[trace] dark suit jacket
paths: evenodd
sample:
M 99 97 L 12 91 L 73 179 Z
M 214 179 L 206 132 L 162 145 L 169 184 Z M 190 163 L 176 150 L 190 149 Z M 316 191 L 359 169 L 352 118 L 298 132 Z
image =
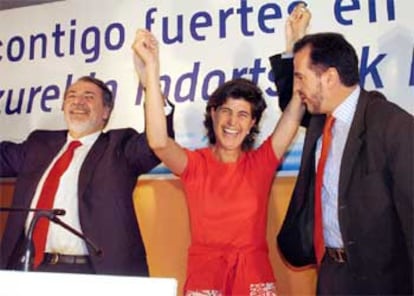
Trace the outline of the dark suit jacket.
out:
M 414 236 L 413 230 L 414 186 L 414 117 L 393 103 L 387 101 L 383 95 L 374 91 L 368 92 L 362 89 L 342 158 L 338 194 L 338 219 L 349 265 L 354 276 L 366 281 L 366 291 L 375 291 L 381 294 L 412 293 L 413 280 Z M 304 143 L 300 169 L 286 218 L 287 219 L 297 211 L 305 199 L 314 200 L 315 156 L 316 142 L 321 135 L 325 119 L 324 115 L 310 116 Z M 271 57 L 272 68 L 275 72 L 276 84 L 285 101 L 290 99 L 292 89 L 286 90 L 282 80 L 276 78 L 283 76 L 280 72 L 287 68 L 287 75 L 292 73 L 292 60 L 280 60 L 280 56 Z M 292 77 L 285 79 L 293 81 Z M 313 224 L 313 220 L 308 222 Z
M 132 199 L 138 176 L 149 171 L 161 162 L 149 148 L 145 133 L 138 133 L 132 129 L 118 129 L 101 134 L 89 152 L 82 166 L 79 177 L 79 213 L 82 232 L 103 250 L 103 256 L 97 258 L 89 248 L 95 271 L 100 274 L 148 275 L 148 271 L 144 246 L 137 222 Z M 29 207 L 38 183 L 42 175 L 66 140 L 67 131 L 35 131 L 21 144 L 6 142 L 0 143 L 0 171 L 1 177 L 17 177 L 12 207 Z M 10 213 L 1 243 L 0 263 L 2 268 L 10 268 L 14 257 L 18 255 L 27 214 L 23 213 Z M 171 115 L 168 119 L 170 136 L 173 136 Z

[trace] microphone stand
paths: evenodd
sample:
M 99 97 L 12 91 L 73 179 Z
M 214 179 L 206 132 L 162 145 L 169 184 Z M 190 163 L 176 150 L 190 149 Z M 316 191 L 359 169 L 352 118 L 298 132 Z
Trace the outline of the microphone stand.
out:
M 55 215 L 51 215 L 51 217 L 49 219 L 53 222 L 61 226 L 73 234 L 77 236 L 85 241 L 87 245 L 89 245 L 92 249 L 95 255 L 99 257 L 102 256 L 103 252 L 102 249 L 101 249 L 94 244 L 90 239 L 80 232 L 73 228 L 69 225 L 64 222 Z
M 34 249 L 33 242 L 33 235 L 34 229 L 40 217 L 49 217 L 50 212 L 42 211 L 40 212 L 35 212 L 30 224 L 27 234 L 26 239 L 26 245 L 24 257 L 23 267 L 23 271 L 28 271 L 32 269 L 33 249 Z
M 12 212 L 17 211 L 34 212 L 34 215 L 27 232 L 26 241 L 26 245 L 24 257 L 23 271 L 29 271 L 32 269 L 33 246 L 33 235 L 34 229 L 38 221 L 41 217 L 45 217 L 51 221 L 61 226 L 73 234 L 84 240 L 88 246 L 92 249 L 95 255 L 99 257 L 103 255 L 103 251 L 99 248 L 86 236 L 58 218 L 57 215 L 65 215 L 65 210 L 61 209 L 35 209 L 13 208 L 0 208 L 0 212 L 3 211 L 7 211 Z

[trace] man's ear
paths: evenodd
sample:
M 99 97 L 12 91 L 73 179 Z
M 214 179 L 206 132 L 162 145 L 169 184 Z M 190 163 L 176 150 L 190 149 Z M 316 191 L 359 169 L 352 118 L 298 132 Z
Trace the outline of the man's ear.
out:
M 338 83 L 341 83 L 340 79 L 339 74 L 336 68 L 332 67 L 329 67 L 324 73 L 324 78 L 326 85 L 330 88 L 337 87 Z
M 111 109 L 107 106 L 103 107 L 105 108 L 105 111 L 103 117 L 104 120 L 107 121 L 109 120 L 111 112 Z

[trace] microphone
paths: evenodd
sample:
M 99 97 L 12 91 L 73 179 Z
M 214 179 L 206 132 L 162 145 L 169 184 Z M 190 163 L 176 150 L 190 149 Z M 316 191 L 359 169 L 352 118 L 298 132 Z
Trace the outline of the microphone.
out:
M 45 215 L 57 215 L 55 216 L 65 215 L 66 213 L 67 212 L 63 209 L 45 209 L 29 208 L 25 208 L 5 207 L 0 207 L 0 212 L 44 212 Z
M 66 211 L 63 209 L 44 209 L 22 208 L 14 208 L 0 207 L 0 212 L 4 211 L 11 212 L 33 212 L 34 214 L 31 222 L 28 229 L 26 237 L 26 244 L 25 253 L 23 257 L 23 270 L 28 271 L 32 269 L 33 249 L 34 249 L 33 242 L 33 232 L 36 225 L 38 221 L 41 217 L 45 217 L 51 221 L 61 226 L 73 234 L 84 240 L 86 244 L 90 247 L 95 255 L 99 257 L 103 256 L 103 251 L 98 247 L 86 236 L 58 218 L 57 216 L 62 216 L 66 214 Z

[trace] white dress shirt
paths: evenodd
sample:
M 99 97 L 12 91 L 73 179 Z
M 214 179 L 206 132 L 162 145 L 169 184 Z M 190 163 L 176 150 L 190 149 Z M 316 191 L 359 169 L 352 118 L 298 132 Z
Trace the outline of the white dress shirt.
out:
M 53 208 L 64 209 L 66 214 L 59 217 L 63 222 L 82 233 L 79 218 L 78 195 L 78 184 L 80 169 L 90 149 L 97 139 L 101 132 L 97 132 L 77 140 L 83 144 L 75 150 L 73 158 L 69 166 L 62 176 L 55 196 Z M 49 228 L 46 243 L 45 252 L 52 253 L 57 253 L 71 255 L 87 255 L 88 253 L 86 245 L 84 241 L 61 226 L 51 222 Z M 66 143 L 59 152 L 43 175 L 38 185 L 33 199 L 31 205 L 32 208 L 36 208 L 40 193 L 46 178 L 53 165 L 56 161 L 63 153 L 67 148 L 70 142 L 74 140 L 69 135 Z M 25 225 L 27 230 L 32 219 L 33 215 L 29 215 Z
M 327 158 L 323 177 L 322 196 L 323 231 L 325 244 L 327 247 L 338 248 L 343 247 L 343 243 L 338 220 L 338 192 L 340 171 L 343 153 L 356 108 L 361 88 L 357 87 L 334 111 L 332 115 L 336 118 L 332 130 L 332 138 L 330 150 Z M 316 152 L 316 165 L 319 159 L 321 150 L 321 138 L 318 140 Z

